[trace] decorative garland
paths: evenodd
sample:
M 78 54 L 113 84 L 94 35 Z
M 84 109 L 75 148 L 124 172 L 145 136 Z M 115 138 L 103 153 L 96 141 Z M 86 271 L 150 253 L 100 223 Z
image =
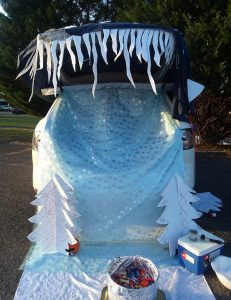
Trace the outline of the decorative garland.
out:
M 93 58 L 92 70 L 94 75 L 94 81 L 92 89 L 93 96 L 95 96 L 95 92 L 98 74 L 97 69 L 98 58 L 99 54 L 96 45 L 97 41 L 105 64 L 108 64 L 107 57 L 107 52 L 108 48 L 107 41 L 111 36 L 112 44 L 112 49 L 115 54 L 114 62 L 120 57 L 123 52 L 126 65 L 126 73 L 128 78 L 135 88 L 130 68 L 130 58 L 134 53 L 142 64 L 142 58 L 147 64 L 147 72 L 152 89 L 156 94 L 156 85 L 151 73 L 151 67 L 152 59 L 160 68 L 160 59 L 163 54 L 165 58 L 165 64 L 170 64 L 175 48 L 175 39 L 173 34 L 163 29 L 104 29 L 101 31 L 86 33 L 81 36 L 75 35 L 69 35 L 64 29 L 54 30 L 51 29 L 42 34 L 38 34 L 37 39 L 37 44 L 26 52 L 23 57 L 29 56 L 27 62 L 24 68 L 18 75 L 16 79 L 29 72 L 32 83 L 32 91 L 29 102 L 33 96 L 35 76 L 37 71 L 44 68 L 44 54 L 46 54 L 46 62 L 48 81 L 52 81 L 55 97 L 57 93 L 57 85 L 60 78 L 61 69 L 63 64 L 64 52 L 65 48 L 68 50 L 74 71 L 76 71 L 76 62 L 77 60 L 81 71 L 83 64 L 88 58 L 84 57 L 81 49 L 81 45 L 85 44 L 88 54 L 89 59 Z M 154 58 L 150 55 L 151 46 L 154 51 Z M 76 53 L 72 51 L 75 46 Z M 57 56 L 57 50 L 59 50 L 59 56 Z M 19 56 L 18 62 L 21 61 Z

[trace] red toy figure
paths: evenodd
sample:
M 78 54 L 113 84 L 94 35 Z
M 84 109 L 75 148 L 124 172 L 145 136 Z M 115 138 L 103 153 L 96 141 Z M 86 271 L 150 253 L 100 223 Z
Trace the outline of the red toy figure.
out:
M 68 244 L 68 247 L 70 248 L 66 249 L 66 252 L 70 253 L 68 254 L 70 255 L 74 255 L 79 251 L 80 247 L 80 243 L 78 239 L 76 239 L 77 243 L 73 244 L 74 245 Z

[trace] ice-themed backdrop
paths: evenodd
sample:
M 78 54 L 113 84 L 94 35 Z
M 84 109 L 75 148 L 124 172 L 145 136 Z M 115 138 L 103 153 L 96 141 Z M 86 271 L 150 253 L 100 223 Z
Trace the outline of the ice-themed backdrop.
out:
M 162 209 L 157 207 L 160 192 L 176 171 L 183 177 L 182 135 L 175 122 L 171 117 L 165 105 L 162 92 L 158 90 L 158 96 L 153 93 L 150 86 L 139 84 L 136 89 L 127 84 L 102 84 L 97 86 L 96 97 L 92 97 L 91 86 L 66 87 L 48 114 L 45 129 L 42 135 L 39 148 L 40 190 L 55 172 L 73 186 L 78 199 L 77 210 L 81 215 L 77 224 L 82 230 L 79 237 L 81 242 L 124 241 L 130 240 L 135 241 L 156 240 L 160 233 L 159 227 L 155 222 L 161 213 Z

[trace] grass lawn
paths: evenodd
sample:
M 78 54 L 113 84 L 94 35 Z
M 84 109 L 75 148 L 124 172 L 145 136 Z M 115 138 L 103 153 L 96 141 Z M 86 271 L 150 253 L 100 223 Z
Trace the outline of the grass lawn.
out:
M 17 115 L 19 116 L 11 115 L 0 115 L 0 138 L 16 136 L 22 137 L 32 137 L 33 131 L 38 122 L 39 122 L 40 118 L 34 116 L 26 115 Z
M 18 127 L 23 128 L 34 129 L 40 118 L 39 118 L 35 116 L 27 115 L 2 115 L 4 116 L 0 116 L 0 126 L 11 127 Z

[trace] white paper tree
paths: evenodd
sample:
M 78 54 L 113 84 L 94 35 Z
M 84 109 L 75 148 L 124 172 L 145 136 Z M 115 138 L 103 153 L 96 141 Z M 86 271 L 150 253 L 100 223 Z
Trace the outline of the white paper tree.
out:
M 74 208 L 78 202 L 76 197 L 74 194 L 74 189 L 67 183 L 57 174 L 54 174 L 53 176 L 53 180 L 61 195 L 67 202 L 68 204 L 68 208 L 66 208 L 68 212 L 69 215 L 73 221 L 74 225 L 75 223 L 76 219 L 80 217 L 81 215 L 77 212 L 75 208 Z M 72 228 L 72 233 L 78 236 L 81 230 L 78 226 L 75 225 Z
M 174 256 L 176 252 L 178 242 L 178 238 L 186 234 L 188 234 L 191 229 L 196 230 L 202 229 L 192 220 L 201 217 L 202 213 L 198 212 L 192 207 L 191 203 L 199 200 L 192 194 L 193 190 L 185 184 L 183 180 L 179 175 L 175 174 L 170 181 L 167 186 L 164 190 L 161 195 L 162 199 L 158 205 L 160 207 L 167 206 L 156 222 L 163 225 L 167 225 L 164 232 L 159 238 L 159 242 L 162 244 L 169 244 L 169 248 L 170 256 Z
M 78 243 L 72 233 L 79 233 L 80 229 L 74 225 L 70 217 L 71 216 L 79 217 L 80 215 L 72 208 L 71 210 L 71 204 L 68 203 L 70 190 L 65 182 L 56 174 L 37 196 L 37 197 L 31 204 L 38 206 L 38 213 L 29 219 L 29 221 L 38 225 L 32 233 L 28 235 L 28 239 L 33 242 L 40 242 L 41 252 L 46 253 L 59 252 L 68 255 L 67 249 L 69 249 L 69 245 L 75 245 Z

